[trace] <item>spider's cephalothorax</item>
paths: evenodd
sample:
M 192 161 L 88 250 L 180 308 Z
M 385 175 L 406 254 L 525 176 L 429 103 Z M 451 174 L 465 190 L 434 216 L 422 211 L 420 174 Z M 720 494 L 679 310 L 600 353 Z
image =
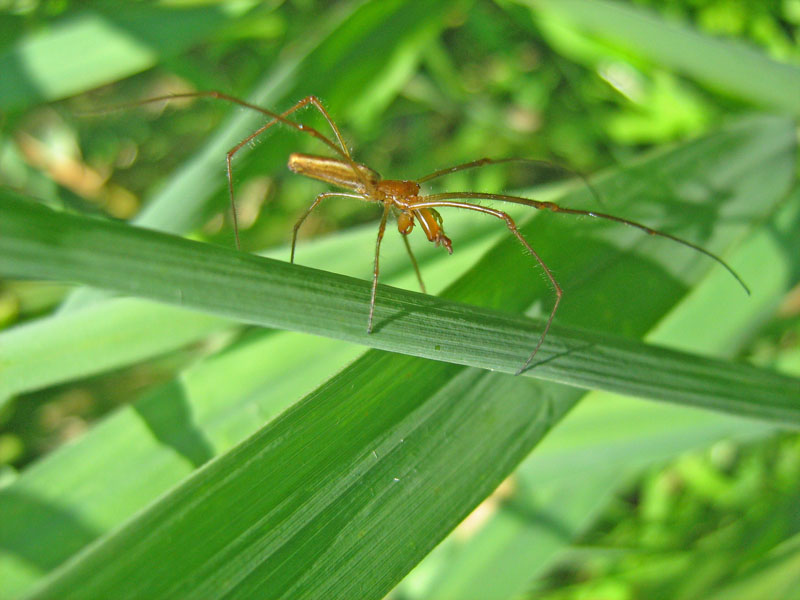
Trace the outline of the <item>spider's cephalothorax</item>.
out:
M 291 153 L 288 162 L 288 168 L 298 174 L 323 181 L 354 192 L 366 201 L 379 202 L 397 211 L 398 231 L 407 236 L 413 229 L 416 218 L 429 241 L 445 248 L 452 254 L 452 242 L 444 233 L 441 215 L 434 208 L 423 208 L 415 209 L 415 204 L 425 201 L 420 195 L 420 185 L 415 181 L 382 179 L 378 173 L 365 165 L 354 162 L 350 164 L 340 159 L 297 153 Z
M 447 249 L 448 253 L 452 254 L 452 242 L 444 233 L 441 215 L 434 208 L 415 208 L 416 204 L 425 200 L 419 196 L 420 185 L 415 181 L 395 180 L 380 180 L 376 186 L 376 190 L 381 197 L 384 203 L 389 203 L 400 211 L 397 215 L 398 230 L 402 235 L 407 235 L 413 230 L 415 217 L 419 223 L 429 241 L 433 242 L 437 247 L 442 246 Z

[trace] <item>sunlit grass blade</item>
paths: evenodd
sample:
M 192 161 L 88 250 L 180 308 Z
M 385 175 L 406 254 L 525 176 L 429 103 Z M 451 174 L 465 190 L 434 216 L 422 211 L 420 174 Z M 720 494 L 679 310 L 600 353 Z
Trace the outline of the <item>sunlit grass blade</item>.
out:
M 535 400 L 539 382 L 490 374 L 413 358 L 371 353 L 231 453 L 201 469 L 194 478 L 88 555 L 54 578 L 37 597 L 71 597 L 72 593 L 102 596 L 114 586 L 122 597 L 185 595 L 232 594 L 298 598 L 330 596 L 381 597 L 398 577 L 397 569 L 407 570 L 433 542 L 465 515 L 451 507 L 475 504 L 520 458 L 569 405 Z M 500 426 L 510 434 L 501 453 L 475 441 Z M 405 543 L 410 517 L 415 531 L 423 524 L 428 542 L 418 545 Z M 485 392 L 508 384 L 505 402 L 484 402 Z M 313 563 L 329 565 L 328 577 L 308 570 Z M 392 569 L 382 568 L 387 551 L 394 555 Z M 529 419 L 532 409 L 539 419 Z M 410 516 L 400 519 L 398 510 Z M 111 563 L 102 557 L 116 556 Z
M 0 398 L 65 381 L 79 375 L 88 375 L 109 370 L 151 356 L 174 350 L 229 325 L 224 319 L 200 313 L 191 314 L 176 307 L 129 298 L 106 301 L 94 307 L 64 315 L 45 318 L 0 334 L 0 373 Z M 141 335 L 143 330 L 150 332 L 145 336 Z
M 110 298 L 73 311 L 44 317 L 0 333 L 0 364 L 4 365 L 5 376 L 0 381 L 0 403 L 2 398 L 122 367 L 169 352 L 184 345 L 199 342 L 214 332 L 239 325 L 235 321 L 134 298 Z M 363 248 L 371 246 L 374 239 L 374 226 L 370 225 L 305 243 L 300 247 L 302 261 L 323 269 L 364 278 L 369 277 L 370 265 L 361 259 Z M 464 219 L 465 215 L 454 215 L 453 222 L 468 239 L 460 245 L 458 255 L 451 257 L 431 252 L 435 248 L 424 246 L 418 254 L 428 274 L 436 262 L 447 257 L 447 265 L 435 271 L 436 279 L 428 282 L 430 293 L 439 291 L 471 266 L 501 233 L 488 222 Z M 382 267 L 385 282 L 405 281 L 416 286 L 405 249 L 394 239 L 388 239 L 382 254 Z M 288 258 L 289 248 L 285 246 L 270 251 L 266 255 L 280 260 Z M 143 338 L 141 334 L 143 327 L 153 333 Z
M 53 21 L 37 32 L 28 32 L 0 54 L 0 71 L 5 75 L 0 80 L 0 107 L 5 110 L 17 109 L 37 103 L 56 100 L 103 85 L 145 70 L 184 51 L 218 29 L 221 22 L 232 21 L 242 14 L 241 7 L 231 11 L 213 5 L 177 8 L 144 3 L 117 3 L 104 3 Z M 94 52 L 91 48 L 102 48 L 103 52 Z
M 537 577 L 543 574 L 607 504 L 616 491 L 644 468 L 722 439 L 744 441 L 760 439 L 776 431 L 776 426 L 709 412 L 662 404 L 640 402 L 629 398 L 596 393 L 585 397 L 521 464 L 498 494 L 495 502 L 490 501 L 462 526 L 462 530 L 438 546 L 401 586 L 401 592 L 411 600 L 434 597 L 443 600 L 477 597 L 487 600 L 511 598 L 526 591 Z
M 515 374 L 537 340 L 542 326 L 525 318 L 381 286 L 373 334 L 365 332 L 364 309 L 369 303 L 369 284 L 361 281 L 115 223 L 58 213 L 3 193 L 0 203 L 4 218 L 0 226 L 0 274 L 9 277 L 74 281 L 127 294 L 134 294 L 250 323 L 323 335 L 386 350 Z M 541 362 L 525 374 L 573 385 L 673 401 L 766 418 L 800 422 L 800 410 L 795 393 L 798 382 L 769 372 L 644 345 L 640 342 L 558 326 L 553 328 L 541 349 Z
M 588 34 L 631 51 L 656 63 L 683 73 L 715 90 L 740 98 L 761 106 L 800 116 L 800 68 L 790 64 L 782 64 L 738 40 L 717 39 L 692 29 L 688 26 L 668 21 L 646 9 L 608 0 L 517 0 L 521 4 L 533 7 L 544 21 L 555 14 Z

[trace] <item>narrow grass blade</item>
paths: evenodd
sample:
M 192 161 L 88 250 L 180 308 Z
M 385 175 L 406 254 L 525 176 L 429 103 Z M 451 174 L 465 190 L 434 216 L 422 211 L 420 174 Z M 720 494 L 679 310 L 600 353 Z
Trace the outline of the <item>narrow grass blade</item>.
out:
M 694 30 L 687 26 L 667 21 L 645 9 L 607 0 L 519 0 L 520 3 L 534 8 L 543 19 L 556 15 L 574 24 L 584 32 L 627 49 L 656 63 L 677 70 L 717 91 L 731 95 L 763 107 L 787 112 L 796 116 L 800 115 L 800 67 L 788 64 L 781 64 L 740 41 L 717 39 Z
M 110 298 L 79 309 L 38 319 L 0 333 L 0 362 L 4 367 L 4 377 L 0 379 L 0 403 L 2 398 L 127 366 L 202 340 L 213 332 L 239 325 L 234 321 L 133 298 Z M 466 219 L 470 215 L 456 214 L 451 222 L 469 239 L 460 246 L 458 255 L 451 257 L 432 252 L 435 248 L 426 245 L 417 254 L 427 274 L 432 274 L 427 287 L 430 293 L 437 293 L 462 274 L 502 235 L 491 223 Z M 300 255 L 303 261 L 319 268 L 365 279 L 370 275 L 370 265 L 362 260 L 363 248 L 371 246 L 375 235 L 374 226 L 369 225 L 330 237 L 303 244 Z M 382 254 L 383 281 L 416 286 L 405 249 L 394 237 L 387 241 Z M 286 259 L 290 253 L 287 246 L 268 252 L 271 258 Z M 437 268 L 434 264 L 447 258 L 446 264 Z M 142 337 L 142 329 L 152 333 Z
M 173 8 L 147 3 L 104 2 L 95 7 L 51 22 L 48 27 L 18 38 L 16 43 L 0 54 L 0 109 L 11 110 L 42 102 L 56 100 L 109 83 L 144 70 L 187 49 L 218 29 L 221 23 L 235 18 L 240 11 L 223 10 L 215 5 L 195 7 Z
M 249 323 L 328 336 L 386 350 L 515 374 L 539 337 L 541 325 L 525 318 L 386 287 L 380 287 L 373 334 L 365 332 L 364 309 L 369 303 L 369 283 L 177 238 L 156 232 L 59 213 L 4 193 L 0 198 L 4 218 L 0 226 L 0 273 L 9 277 L 73 281 L 183 306 Z M 554 326 L 541 350 L 541 362 L 525 374 L 578 386 L 696 405 L 743 414 L 800 423 L 799 382 L 764 370 L 644 345 L 637 341 Z

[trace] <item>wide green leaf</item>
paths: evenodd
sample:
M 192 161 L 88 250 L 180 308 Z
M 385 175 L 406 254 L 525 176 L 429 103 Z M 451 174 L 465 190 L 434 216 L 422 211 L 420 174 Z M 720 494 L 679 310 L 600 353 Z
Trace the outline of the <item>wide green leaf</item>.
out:
M 536 400 L 537 381 L 499 376 L 418 359 L 371 353 L 233 451 L 203 468 L 193 478 L 78 562 L 33 597 L 103 596 L 112 589 L 122 597 L 186 595 L 298 597 L 341 596 L 380 597 L 427 549 L 407 542 L 407 531 L 421 527 L 438 536 L 451 528 L 466 514 L 463 507 L 478 503 L 486 487 L 497 486 L 499 473 L 509 471 L 553 420 L 559 419 L 565 406 Z M 501 458 L 475 442 L 500 427 L 516 441 Z M 505 402 L 485 402 L 485 393 L 505 384 Z M 325 564 L 326 578 L 308 567 Z M 382 557 L 397 553 L 389 570 Z M 541 418 L 530 419 L 532 407 Z M 292 455 L 297 462 L 283 460 Z

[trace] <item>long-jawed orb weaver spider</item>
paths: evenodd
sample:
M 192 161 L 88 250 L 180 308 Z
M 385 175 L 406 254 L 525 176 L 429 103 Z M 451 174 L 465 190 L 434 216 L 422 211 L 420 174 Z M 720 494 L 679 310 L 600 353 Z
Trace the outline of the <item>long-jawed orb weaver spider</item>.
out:
M 294 225 L 292 238 L 290 259 L 293 263 L 298 232 L 307 217 L 323 200 L 333 197 L 353 198 L 384 205 L 377 236 L 367 328 L 368 333 L 372 332 L 379 270 L 380 248 L 389 215 L 393 213 L 422 290 L 426 292 L 418 265 L 407 239 L 416 224 L 422 229 L 428 240 L 452 253 L 452 242 L 444 233 L 443 220 L 437 209 L 449 207 L 466 209 L 499 218 L 540 266 L 547 277 L 555 293 L 555 301 L 535 347 L 517 373 L 521 373 L 528 368 L 545 340 L 563 296 L 563 291 L 550 269 L 519 231 L 515 222 L 506 212 L 479 205 L 466 200 L 492 200 L 529 206 L 538 210 L 604 219 L 636 228 L 650 235 L 662 237 L 688 247 L 711 258 L 725 268 L 749 295 L 749 289 L 739 275 L 721 258 L 696 244 L 636 222 L 601 212 L 568 208 L 553 203 L 513 195 L 467 191 L 421 194 L 421 184 L 436 178 L 463 170 L 513 161 L 536 163 L 543 162 L 523 158 L 481 159 L 438 170 L 415 180 L 386 180 L 366 165 L 354 161 L 339 128 L 317 97 L 308 95 L 283 113 L 277 113 L 218 91 L 200 91 L 155 97 L 116 108 L 123 108 L 161 101 L 206 97 L 227 101 L 258 112 L 270 119 L 226 153 L 228 187 L 236 246 L 240 247 L 238 224 L 234 193 L 232 159 L 239 150 L 276 124 L 281 124 L 312 136 L 330 148 L 338 157 L 334 158 L 298 153 L 290 154 L 288 168 L 296 173 L 328 183 L 348 191 L 344 192 L 325 192 L 318 195 Z M 309 106 L 316 108 L 333 131 L 336 142 L 314 128 L 289 119 L 290 114 Z

